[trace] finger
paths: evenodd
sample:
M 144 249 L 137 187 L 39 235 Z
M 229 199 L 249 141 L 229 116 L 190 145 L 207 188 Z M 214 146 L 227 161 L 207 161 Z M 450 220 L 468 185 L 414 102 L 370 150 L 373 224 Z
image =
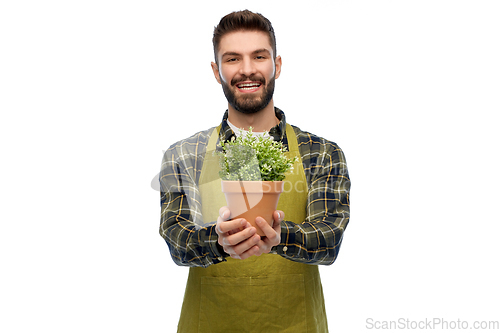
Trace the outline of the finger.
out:
M 276 233 L 275 229 L 273 229 L 265 219 L 261 217 L 257 217 L 256 220 L 257 225 L 258 225 L 267 238 L 273 239 L 276 235 Z
M 229 245 L 223 246 L 223 250 L 233 258 L 238 259 L 245 259 L 251 256 L 259 253 L 260 249 L 256 244 L 260 243 L 260 236 L 255 235 L 252 237 L 247 239 L 243 242 L 235 246 L 231 246 Z
M 259 249 L 256 245 L 260 240 L 261 239 L 259 235 L 255 234 L 253 236 L 235 246 L 234 245 L 230 251 L 238 256 L 242 259 L 245 259 L 255 254 L 259 251 Z
M 227 232 L 227 235 L 231 235 L 242 231 L 243 230 L 248 228 L 252 228 L 253 227 L 250 223 L 246 222 L 246 224 L 238 228 L 231 230 Z
M 239 256 L 239 258 L 243 260 L 244 259 L 248 258 L 254 255 L 259 256 L 260 256 L 261 253 L 259 248 L 258 246 L 254 246 L 252 247 Z
M 219 212 L 219 216 L 224 220 L 228 220 L 230 217 L 230 212 L 228 208 L 229 207 L 224 206 L 220 208 Z
M 281 227 L 280 223 L 275 223 L 273 227 L 269 226 L 269 225 L 263 218 L 259 217 L 256 221 L 261 229 L 264 233 L 266 237 L 263 237 L 262 241 L 258 245 L 260 249 L 263 253 L 269 253 L 273 246 L 278 245 L 281 241 Z
M 245 241 L 251 237 L 256 233 L 256 229 L 253 227 L 249 228 L 247 228 L 237 232 L 232 233 L 222 239 L 223 244 L 221 245 L 226 245 L 235 246 Z
M 229 254 L 230 257 L 235 259 L 239 259 L 243 260 L 250 257 L 251 256 L 255 255 L 259 255 L 259 248 L 256 246 L 252 246 L 246 251 L 240 254 L 238 254 L 231 248 L 224 248 L 224 251 Z
M 273 214 L 273 218 L 275 222 L 279 222 L 280 223 L 284 220 L 285 216 L 284 212 L 280 210 L 276 210 Z
M 238 219 L 226 221 L 224 221 L 220 218 L 219 217 L 216 227 L 216 232 L 220 235 L 224 234 L 232 230 L 237 229 L 246 225 L 247 221 L 243 219 Z

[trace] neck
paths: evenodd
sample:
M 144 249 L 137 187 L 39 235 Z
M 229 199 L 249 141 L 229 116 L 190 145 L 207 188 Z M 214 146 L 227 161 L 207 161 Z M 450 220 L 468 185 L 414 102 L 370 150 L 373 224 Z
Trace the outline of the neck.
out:
M 235 127 L 242 128 L 248 131 L 251 126 L 254 132 L 259 132 L 268 131 L 279 123 L 279 119 L 275 116 L 274 105 L 273 100 L 271 100 L 267 106 L 263 109 L 255 113 L 251 114 L 245 114 L 235 110 L 230 104 L 228 110 L 228 119 Z

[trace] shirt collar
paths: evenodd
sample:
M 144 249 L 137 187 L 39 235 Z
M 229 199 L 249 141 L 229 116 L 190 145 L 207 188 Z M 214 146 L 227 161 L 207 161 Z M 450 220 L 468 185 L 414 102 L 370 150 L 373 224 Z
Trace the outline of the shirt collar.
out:
M 276 107 L 275 108 L 275 113 L 276 117 L 280 120 L 279 124 L 270 129 L 269 133 L 275 141 L 283 141 L 285 136 L 286 130 L 285 132 L 286 126 L 286 119 L 285 115 L 283 111 Z M 222 120 L 220 133 L 219 136 L 219 140 L 224 140 L 224 142 L 229 141 L 235 135 L 227 122 L 228 114 L 228 110 L 226 110 Z

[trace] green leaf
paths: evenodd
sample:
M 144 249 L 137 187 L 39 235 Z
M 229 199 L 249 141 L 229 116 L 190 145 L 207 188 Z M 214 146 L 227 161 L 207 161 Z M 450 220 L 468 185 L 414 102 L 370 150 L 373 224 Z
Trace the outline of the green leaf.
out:
M 227 142 L 221 142 L 220 145 L 223 151 L 219 151 L 221 171 L 219 172 L 220 176 L 223 180 L 253 180 L 276 181 L 285 179 L 285 174 L 293 169 L 293 164 L 298 158 L 289 159 L 285 155 L 286 149 L 281 142 L 275 141 L 270 137 L 255 136 L 250 128 L 246 135 L 241 134 L 237 138 Z

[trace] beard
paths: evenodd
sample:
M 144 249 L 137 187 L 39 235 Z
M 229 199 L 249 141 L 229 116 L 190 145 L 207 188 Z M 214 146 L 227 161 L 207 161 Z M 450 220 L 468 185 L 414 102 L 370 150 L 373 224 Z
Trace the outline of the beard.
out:
M 251 96 L 254 94 L 242 94 L 237 98 L 235 93 L 236 89 L 236 84 L 245 80 L 246 78 L 235 80 L 234 78 L 231 82 L 231 87 L 223 81 L 221 81 L 222 88 L 228 102 L 235 110 L 245 114 L 252 114 L 258 112 L 266 107 L 272 99 L 275 85 L 275 77 L 272 78 L 266 86 L 264 78 L 256 78 L 251 76 L 247 80 L 261 82 L 262 91 L 259 96 Z

